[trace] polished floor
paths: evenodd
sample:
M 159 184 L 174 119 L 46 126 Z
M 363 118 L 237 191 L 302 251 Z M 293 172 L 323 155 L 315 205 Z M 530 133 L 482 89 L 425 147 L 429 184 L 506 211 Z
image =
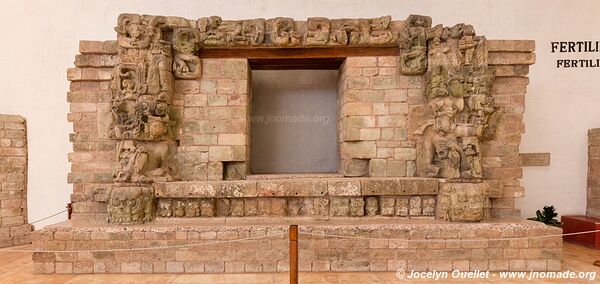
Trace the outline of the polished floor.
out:
M 240 274 L 199 274 L 195 275 L 183 274 L 166 274 L 152 275 L 130 274 L 76 275 L 40 275 L 32 273 L 31 253 L 18 253 L 0 252 L 0 283 L 102 283 L 216 283 L 288 283 L 288 273 Z M 465 282 L 478 283 L 564 283 L 587 282 L 600 282 L 600 267 L 593 266 L 593 262 L 600 259 L 600 252 L 580 246 L 564 242 L 564 248 L 563 271 L 588 272 L 588 277 L 586 281 L 571 279 L 550 279 L 530 281 L 526 280 L 513 280 L 501 279 L 498 273 L 493 274 L 487 279 L 468 280 L 462 279 L 451 279 L 410 281 L 406 279 L 401 280 L 397 278 L 395 273 L 386 272 L 382 273 L 367 272 L 345 273 L 300 273 L 300 283 L 405 283 L 409 282 L 428 283 L 461 283 Z M 595 280 L 589 281 L 591 275 L 595 273 Z M 19 248 L 29 248 L 27 245 Z

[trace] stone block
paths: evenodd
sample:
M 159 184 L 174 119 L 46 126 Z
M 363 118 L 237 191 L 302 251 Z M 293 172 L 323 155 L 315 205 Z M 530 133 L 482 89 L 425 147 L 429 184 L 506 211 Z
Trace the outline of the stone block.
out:
M 291 179 L 289 180 L 276 180 L 278 181 L 261 180 L 257 181 L 257 195 L 265 197 L 268 196 L 273 196 L 277 197 L 290 196 L 301 197 L 324 196 L 328 191 L 327 181 L 320 180 L 298 179 Z
M 437 179 L 415 178 L 387 178 L 385 179 L 361 179 L 361 189 L 362 195 L 436 195 L 438 191 L 438 183 Z
M 341 148 L 342 157 L 347 157 L 355 159 L 363 159 L 376 158 L 377 153 L 377 149 L 375 141 L 360 141 L 358 142 L 346 142 L 342 143 Z
M 334 197 L 330 198 L 330 200 L 331 204 L 330 205 L 330 212 L 331 216 L 348 216 L 350 212 L 349 213 L 350 207 L 350 200 L 349 198 L 341 197 Z
M 489 52 L 535 52 L 535 40 L 486 40 L 486 46 Z
M 374 177 L 386 176 L 386 168 L 387 160 L 383 159 L 373 159 L 369 160 L 369 176 Z
M 364 197 L 351 197 L 350 200 L 349 211 L 349 215 L 354 217 L 363 216 L 365 215 L 365 202 L 363 198 Z
M 343 166 L 344 176 L 351 177 L 353 177 L 368 176 L 369 170 L 369 160 L 367 159 L 348 159 L 342 161 Z
M 360 187 L 361 189 L 360 181 L 356 180 L 349 180 L 346 179 L 342 180 L 328 180 L 328 196 L 359 196 L 361 193 Z

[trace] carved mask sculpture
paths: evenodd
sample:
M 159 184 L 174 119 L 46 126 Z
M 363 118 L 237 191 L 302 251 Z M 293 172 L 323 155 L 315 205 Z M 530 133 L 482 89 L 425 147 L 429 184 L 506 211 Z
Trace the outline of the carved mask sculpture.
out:
M 153 220 L 155 215 L 154 196 L 152 189 L 143 187 L 116 187 L 112 189 L 108 205 L 109 222 L 117 224 L 140 224 Z
M 486 200 L 483 190 L 479 188 L 471 187 L 460 188 L 456 187 L 450 191 L 450 206 L 449 217 L 452 222 L 477 222 L 483 220 L 484 216 L 484 211 Z
M 158 215 L 162 217 L 170 217 L 173 215 L 172 206 L 172 202 L 171 200 L 167 200 L 161 199 L 158 204 Z
M 185 216 L 185 212 L 186 202 L 182 201 L 183 200 L 174 200 L 173 203 L 173 216 L 176 217 L 181 217 Z
M 378 201 L 377 197 L 375 197 L 371 196 L 366 198 L 365 208 L 365 212 L 367 216 L 375 216 L 378 214 L 379 208 Z

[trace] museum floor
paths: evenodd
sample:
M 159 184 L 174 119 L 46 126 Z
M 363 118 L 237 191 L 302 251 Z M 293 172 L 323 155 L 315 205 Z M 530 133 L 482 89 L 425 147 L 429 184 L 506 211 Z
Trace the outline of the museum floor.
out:
M 2 283 L 143 283 L 265 283 L 288 283 L 288 273 L 235 274 L 210 274 L 186 275 L 170 274 L 148 275 L 137 274 L 73 275 L 41 275 L 32 273 L 32 262 L 30 253 L 1 253 L 0 258 L 0 278 Z M 408 282 L 398 280 L 394 273 L 386 272 L 325 273 L 300 273 L 300 283 L 385 283 Z M 564 242 L 563 270 L 569 270 L 577 272 L 595 272 L 600 273 L 600 268 L 592 265 L 595 260 L 600 260 L 600 252 L 580 246 Z M 513 283 L 530 282 L 526 280 L 505 281 L 496 276 L 489 279 L 488 283 Z M 536 283 L 564 283 L 564 280 L 549 280 L 544 282 L 536 281 Z M 465 280 L 457 280 L 453 281 L 443 280 L 443 283 L 453 283 L 470 282 Z M 418 283 L 439 283 L 432 280 L 426 281 L 422 280 Z M 29 249 L 28 245 L 17 248 Z M 481 279 L 473 282 L 481 283 Z

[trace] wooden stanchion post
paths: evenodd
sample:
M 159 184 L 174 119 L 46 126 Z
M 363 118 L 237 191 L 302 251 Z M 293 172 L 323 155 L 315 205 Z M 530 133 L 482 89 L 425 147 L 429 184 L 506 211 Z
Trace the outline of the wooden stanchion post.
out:
M 290 284 L 298 284 L 298 225 L 290 225 L 289 231 L 289 235 L 290 245 L 289 247 L 290 253 L 289 269 L 290 273 Z
M 68 220 L 70 220 L 72 215 L 73 208 L 72 207 L 72 203 L 67 203 L 67 207 L 66 205 L 68 216 Z

